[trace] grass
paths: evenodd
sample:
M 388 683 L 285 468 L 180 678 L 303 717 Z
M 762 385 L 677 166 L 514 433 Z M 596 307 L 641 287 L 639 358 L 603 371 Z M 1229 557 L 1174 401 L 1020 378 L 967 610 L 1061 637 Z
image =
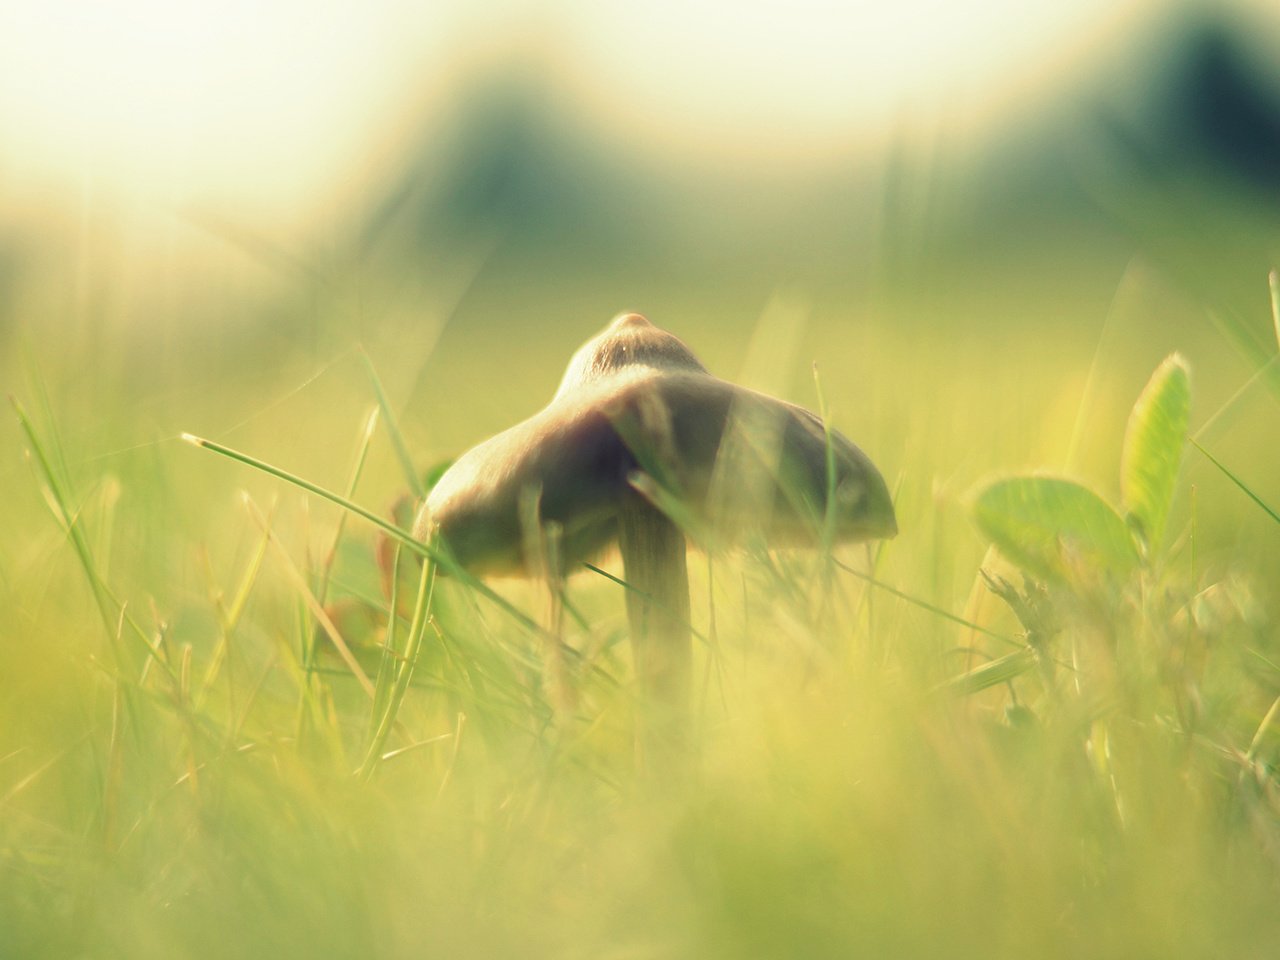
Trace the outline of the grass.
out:
M 809 332 L 822 356 L 822 399 L 839 428 L 867 447 L 897 491 L 901 537 L 871 555 L 846 550 L 831 571 L 820 557 L 764 553 L 691 559 L 696 634 L 696 759 L 686 777 L 657 781 L 636 775 L 632 746 L 634 700 L 616 560 L 571 579 L 563 658 L 571 708 L 554 701 L 538 587 L 441 576 L 400 550 L 393 603 L 380 590 L 374 535 L 399 535 L 382 506 L 407 487 L 404 460 L 424 468 L 543 402 L 581 330 L 551 331 L 545 375 L 486 390 L 470 414 L 459 414 L 458 385 L 496 375 L 525 346 L 516 327 L 482 360 L 446 338 L 413 389 L 421 358 L 349 351 L 226 375 L 201 380 L 194 351 L 167 354 L 200 388 L 178 389 L 182 371 L 159 371 L 153 388 L 135 387 L 123 344 L 82 377 L 86 354 L 72 345 L 6 361 L 21 400 L 5 466 L 0 581 L 0 955 L 19 957 L 419 957 L 1271 956 L 1280 937 L 1279 890 L 1280 633 L 1276 527 L 1258 505 L 1276 501 L 1270 394 L 1237 394 L 1270 355 L 1242 360 L 1208 320 L 1165 334 L 1153 309 L 1130 309 L 1134 349 L 1100 351 L 1075 329 L 995 325 L 953 340 L 941 324 L 893 325 L 844 304 L 826 304 Z M 1117 434 L 1154 361 L 1179 346 L 1195 371 L 1193 428 L 1215 421 L 1211 463 L 1192 451 L 1184 464 L 1162 560 L 1107 592 L 1029 591 L 973 529 L 965 497 L 978 481 L 1007 470 L 1072 462 L 1091 483 L 1116 474 Z M 713 370 L 731 375 L 742 355 L 729 317 L 686 323 L 658 316 L 688 338 Z M 177 440 L 194 429 L 237 464 Z M 1008 604 L 985 586 L 981 569 L 1009 578 Z M 803 383 L 804 363 L 768 372 Z

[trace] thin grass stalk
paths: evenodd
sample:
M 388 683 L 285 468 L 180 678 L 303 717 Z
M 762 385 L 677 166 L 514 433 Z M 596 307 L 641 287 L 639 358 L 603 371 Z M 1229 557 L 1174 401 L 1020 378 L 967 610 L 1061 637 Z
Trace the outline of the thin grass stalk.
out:
M 468 572 L 437 544 L 433 546 L 417 540 L 411 533 L 400 528 L 369 510 L 319 485 L 246 454 L 207 439 L 184 433 L 181 439 L 195 446 L 206 449 L 275 477 L 331 502 L 367 521 L 404 545 L 419 556 L 429 560 L 448 574 L 484 597 L 525 628 L 535 633 L 544 632 L 538 623 L 507 600 Z
M 1252 500 L 1258 506 L 1274 520 L 1280 524 L 1280 515 L 1268 505 L 1241 480 L 1212 455 L 1200 444 L 1192 438 L 1190 442 L 1221 472 Z
M 339 655 L 366 693 L 372 698 L 373 686 L 334 623 L 311 592 L 303 575 L 267 523 L 266 519 L 246 494 L 245 503 L 253 519 L 266 534 L 272 546 L 276 548 L 282 567 L 291 583 L 295 586 L 308 614 L 304 621 L 306 625 L 304 633 L 312 633 L 312 617 L 332 642 Z M 306 658 L 308 648 L 304 647 L 303 671 L 310 673 Z
M 206 669 L 198 692 L 195 698 L 195 711 L 201 711 L 213 686 L 230 656 L 231 638 L 242 615 L 263 563 L 270 541 L 269 535 L 265 528 L 258 544 L 241 578 L 240 583 L 230 607 L 226 607 L 219 598 L 216 607 L 219 619 L 219 639 Z M 268 530 L 274 517 L 270 514 L 267 518 Z
M 886 583 L 845 564 L 838 560 L 833 560 L 834 564 L 840 569 L 874 586 L 933 614 L 982 634 L 1020 648 L 1024 646 L 1019 641 L 954 614 L 940 607 L 906 593 Z
M 77 512 L 71 509 L 67 495 L 54 470 L 48 453 L 23 406 L 15 397 L 9 397 L 21 427 L 28 440 L 36 464 L 57 509 L 58 517 L 67 533 L 87 580 L 110 644 L 122 671 L 127 660 L 121 635 L 115 628 L 117 618 L 110 607 L 115 606 L 150 655 L 158 657 L 142 629 L 113 597 L 99 573 Z M 177 680 L 171 666 L 161 660 L 161 665 L 173 680 Z
M 409 629 L 403 659 L 396 667 L 394 683 L 388 703 L 378 722 L 358 775 L 363 780 L 369 780 L 381 758 L 387 739 L 396 720 L 415 668 L 429 620 L 437 570 L 435 560 L 428 559 L 423 565 L 413 615 Z
M 370 412 L 366 419 L 346 490 L 346 496 L 349 500 L 353 498 L 365 465 L 372 438 L 376 429 L 379 410 L 375 407 Z M 333 567 L 344 532 L 348 514 L 344 511 L 339 517 L 333 540 L 324 563 L 316 590 L 316 598 L 321 605 L 325 605 Z
M 415 468 L 406 443 L 373 362 L 366 351 L 361 350 L 361 356 L 371 381 L 374 392 L 387 426 L 387 431 L 406 478 L 409 488 L 420 502 L 427 496 L 422 480 Z
M 397 613 L 399 600 L 399 582 L 400 564 L 403 553 L 402 547 L 397 546 L 393 556 L 389 599 L 390 605 L 387 625 L 375 682 L 375 692 L 370 717 L 369 737 L 371 741 L 376 735 L 376 722 L 384 713 L 393 687 L 395 676 L 395 666 L 398 661 L 396 649 L 396 637 L 400 618 Z

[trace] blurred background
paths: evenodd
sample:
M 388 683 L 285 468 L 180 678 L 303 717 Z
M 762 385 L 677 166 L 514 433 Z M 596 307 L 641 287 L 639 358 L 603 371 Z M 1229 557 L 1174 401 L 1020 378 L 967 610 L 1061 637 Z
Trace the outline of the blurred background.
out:
M 321 480 L 340 475 L 370 392 L 356 350 L 368 351 L 424 465 L 454 453 L 543 403 L 573 348 L 620 310 L 638 310 L 683 336 L 715 371 L 814 403 L 809 361 L 820 360 L 838 424 L 918 491 L 922 510 L 993 470 L 1036 464 L 1111 477 L 1125 408 L 1162 355 L 1180 347 L 1196 368 L 1200 420 L 1219 409 L 1275 350 L 1265 277 L 1280 257 L 1280 10 L 1266 0 L 1207 3 L 1131 0 L 1031 5 L 1013 0 L 652 4 L 564 1 L 413 4 L 397 0 L 202 4 L 128 0 L 102 7 L 52 0 L 6 4 L 0 29 L 0 342 L 9 390 L 48 393 L 74 459 L 118 471 L 155 469 L 157 446 L 186 430 L 253 447 Z M 1214 426 L 1224 442 L 1252 448 L 1251 409 L 1272 417 L 1265 386 L 1251 391 Z M 395 470 L 371 473 L 374 500 L 395 494 Z M 1249 478 L 1274 493 L 1269 470 Z
M 0 956 L 318 956 L 495 957 L 1274 956 L 1276 938 L 1280 536 L 1246 492 L 1280 507 L 1280 316 L 1273 316 L 1267 273 L 1280 266 L 1280 5 L 1274 0 L 844 0 L 649 0 L 220 0 L 0 0 L 0 383 L 31 415 L 0 420 Z M 446 579 L 397 729 L 373 782 L 354 779 L 379 716 L 315 626 L 321 597 L 371 674 L 384 679 L 384 611 L 371 528 L 292 486 L 179 441 L 184 430 L 225 443 L 335 490 L 347 490 L 379 381 L 419 471 L 538 410 L 576 347 L 622 310 L 636 310 L 683 338 L 714 373 L 816 408 L 815 361 L 832 422 L 871 456 L 893 488 L 901 534 L 874 555 L 847 551 L 898 596 L 786 554 L 690 560 L 706 748 L 702 776 L 665 794 L 636 788 L 623 593 L 604 577 L 574 577 L 568 641 L 583 659 L 575 716 L 557 719 L 545 690 L 541 641 Z M 970 492 L 996 474 L 1041 469 L 1078 476 L 1115 504 L 1125 418 L 1158 362 L 1177 349 L 1192 368 L 1191 432 L 1239 484 L 1192 448 L 1184 459 L 1164 552 L 1110 620 L 1080 635 L 1114 656 L 1077 670 L 1075 625 L 1059 668 L 952 703 L 938 685 L 1020 644 L 1025 630 L 978 576 L 998 564 L 969 518 Z M 408 485 L 384 415 L 352 499 L 384 512 Z M 531 617 L 547 608 L 540 585 L 498 584 Z

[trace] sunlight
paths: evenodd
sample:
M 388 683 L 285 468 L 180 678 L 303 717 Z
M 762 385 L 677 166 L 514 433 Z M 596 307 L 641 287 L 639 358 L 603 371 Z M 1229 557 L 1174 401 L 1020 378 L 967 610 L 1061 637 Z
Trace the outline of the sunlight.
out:
M 144 186 L 150 194 L 183 196 L 193 192 L 232 190 L 269 205 L 282 193 L 289 200 L 318 187 L 358 153 L 362 138 L 376 133 L 390 116 L 386 90 L 417 57 L 430 58 L 441 31 L 424 15 L 386 3 L 374 17 L 358 3 L 257 2 L 232 0 L 218 4 L 132 0 L 109 4 L 54 0 L 23 4 L 6 14 L 0 34 L 0 132 L 8 147 L 4 162 L 10 171 L 69 172 L 111 185 Z

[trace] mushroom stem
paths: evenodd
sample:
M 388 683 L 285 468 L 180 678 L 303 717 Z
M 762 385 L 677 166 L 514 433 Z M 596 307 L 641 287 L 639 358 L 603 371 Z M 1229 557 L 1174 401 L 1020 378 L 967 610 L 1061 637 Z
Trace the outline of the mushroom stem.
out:
M 690 607 L 685 537 L 679 526 L 640 495 L 628 496 L 620 514 L 619 542 L 627 585 L 626 600 L 633 654 L 642 699 L 639 738 L 642 756 L 648 746 L 657 749 L 680 742 L 686 730 L 690 691 L 691 658 Z

